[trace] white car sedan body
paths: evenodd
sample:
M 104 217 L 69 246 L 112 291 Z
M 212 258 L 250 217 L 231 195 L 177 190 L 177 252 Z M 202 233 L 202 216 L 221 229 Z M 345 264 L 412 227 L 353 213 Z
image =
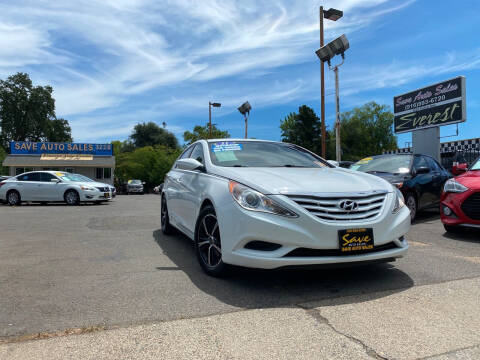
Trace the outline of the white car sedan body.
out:
M 334 167 L 318 156 L 293 144 L 254 140 L 222 140 L 197 141 L 184 151 L 166 177 L 162 193 L 162 230 L 168 234 L 175 227 L 195 241 L 197 257 L 203 269 L 211 275 L 219 275 L 225 272 L 226 264 L 269 269 L 286 266 L 349 263 L 380 260 L 389 261 L 405 255 L 409 247 L 404 236 L 410 229 L 409 210 L 405 207 L 401 193 L 386 181 L 376 176 Z
M 82 202 L 98 202 L 107 201 L 112 198 L 112 193 L 110 187 L 105 184 L 96 182 L 81 175 L 74 174 L 58 171 L 36 171 L 24 173 L 8 179 L 0 183 L 0 199 L 12 205 L 20 205 L 22 201 L 29 202 L 65 202 L 70 205 L 76 205 Z

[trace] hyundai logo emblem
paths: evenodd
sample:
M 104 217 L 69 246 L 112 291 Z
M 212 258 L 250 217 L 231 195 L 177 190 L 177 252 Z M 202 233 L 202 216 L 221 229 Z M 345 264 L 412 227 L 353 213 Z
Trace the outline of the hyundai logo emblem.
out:
M 358 209 L 358 203 L 352 200 L 343 200 L 339 202 L 338 205 L 339 208 L 348 212 L 353 211 Z

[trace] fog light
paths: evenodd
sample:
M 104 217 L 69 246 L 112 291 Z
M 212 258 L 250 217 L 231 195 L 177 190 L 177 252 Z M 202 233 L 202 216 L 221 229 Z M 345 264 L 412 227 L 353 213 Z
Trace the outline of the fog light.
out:
M 452 210 L 449 207 L 445 206 L 443 206 L 443 211 L 444 215 L 449 216 L 453 215 L 452 214 Z

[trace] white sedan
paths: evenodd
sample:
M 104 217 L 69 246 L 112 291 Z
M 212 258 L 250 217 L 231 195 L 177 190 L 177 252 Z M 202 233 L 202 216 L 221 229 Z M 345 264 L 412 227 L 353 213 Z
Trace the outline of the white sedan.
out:
M 24 173 L 0 182 L 0 200 L 4 201 L 11 205 L 20 205 L 22 201 L 31 202 L 65 202 L 69 205 L 77 205 L 81 202 L 94 202 L 98 203 L 112 199 L 112 192 L 109 186 L 105 184 L 96 182 L 81 175 L 58 171 L 35 171 L 33 172 Z
M 162 231 L 168 235 L 175 227 L 193 240 L 200 265 L 210 275 L 219 276 L 225 273 L 229 265 L 269 269 L 287 266 L 346 263 L 377 261 L 391 261 L 406 254 L 408 247 L 405 235 L 410 230 L 410 215 L 401 193 L 385 180 L 375 176 L 332 166 L 328 162 L 307 150 L 295 145 L 270 141 L 223 139 L 219 140 L 200 140 L 188 147 L 179 157 L 165 179 L 161 200 Z

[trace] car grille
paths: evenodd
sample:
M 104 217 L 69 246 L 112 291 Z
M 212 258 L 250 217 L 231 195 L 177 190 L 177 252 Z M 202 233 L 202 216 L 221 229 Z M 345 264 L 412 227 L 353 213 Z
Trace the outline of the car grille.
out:
M 97 187 L 98 190 L 102 192 L 109 192 L 109 188 L 107 187 Z
M 462 211 L 470 218 L 474 220 L 480 220 L 480 192 L 476 192 L 466 199 L 461 206 Z
M 299 195 L 288 195 L 288 197 L 314 215 L 321 219 L 329 221 L 356 221 L 372 219 L 379 215 L 386 198 L 386 193 L 375 193 L 367 195 L 362 194 L 352 195 L 323 197 Z M 338 205 L 345 200 L 356 202 L 357 206 L 356 209 L 348 211 L 343 209 Z
M 389 243 L 377 246 L 372 249 L 368 250 L 364 250 L 358 253 L 356 252 L 343 252 L 339 249 L 319 249 L 301 248 L 297 248 L 283 256 L 286 257 L 315 257 L 338 256 L 346 256 L 363 254 L 368 253 L 384 251 L 398 248 L 393 241 Z

